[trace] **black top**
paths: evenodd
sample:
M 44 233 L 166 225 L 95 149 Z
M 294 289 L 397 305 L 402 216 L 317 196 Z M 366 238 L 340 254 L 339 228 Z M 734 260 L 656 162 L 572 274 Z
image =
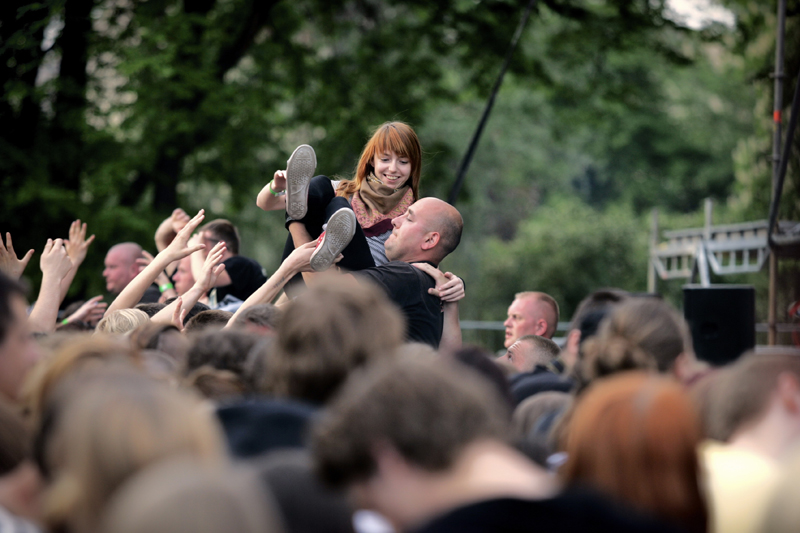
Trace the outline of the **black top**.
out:
M 359 279 L 368 279 L 376 283 L 385 290 L 391 300 L 400 307 L 405 316 L 407 324 L 406 335 L 407 340 L 425 343 L 437 348 L 441 339 L 443 327 L 443 319 L 439 297 L 428 294 L 428 289 L 435 287 L 435 280 L 424 272 L 408 263 L 400 261 L 392 261 L 383 265 L 358 271 L 351 273 Z
M 527 398 L 537 393 L 551 391 L 566 392 L 570 392 L 574 386 L 574 382 L 571 378 L 554 373 L 542 366 L 537 365 L 532 372 L 521 373 L 515 375 L 510 378 L 510 390 L 516 404 L 518 405 Z
M 581 491 L 567 491 L 553 498 L 540 500 L 525 500 L 513 498 L 503 498 L 483 501 L 458 508 L 434 519 L 419 529 L 414 533 L 517 533 L 579 532 L 583 533 L 604 532 L 644 532 L 663 533 L 679 531 L 667 525 L 611 502 L 593 493 Z
M 233 256 L 222 262 L 225 264 L 225 270 L 228 274 L 232 282 L 231 284 L 224 286 L 217 287 L 217 302 L 221 302 L 229 294 L 243 301 L 245 300 L 257 290 L 266 282 L 266 278 L 259 263 L 252 259 L 241 256 Z
M 151 284 L 146 290 L 142 297 L 138 303 L 156 303 L 160 300 L 161 293 L 158 286 L 155 284 Z

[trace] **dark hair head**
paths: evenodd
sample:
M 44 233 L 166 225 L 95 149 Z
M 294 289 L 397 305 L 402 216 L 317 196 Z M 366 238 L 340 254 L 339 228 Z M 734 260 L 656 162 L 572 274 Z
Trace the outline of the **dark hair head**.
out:
M 231 312 L 222 310 L 212 309 L 208 309 L 200 312 L 186 322 L 184 331 L 186 334 L 197 333 L 207 330 L 218 330 L 224 328 L 233 315 Z
M 143 311 L 151 318 L 166 307 L 167 305 L 166 303 L 154 302 L 149 303 L 141 303 L 136 305 L 135 308 Z
M 209 232 L 215 241 L 225 241 L 227 250 L 233 255 L 238 255 L 240 247 L 240 239 L 238 230 L 234 224 L 227 220 L 223 219 L 217 219 L 207 223 L 199 228 L 199 233 Z
M 202 303 L 197 302 L 189 311 L 184 318 L 183 324 L 185 325 L 195 316 L 201 312 L 208 310 L 210 310 L 210 307 Z M 166 300 L 164 303 L 168 305 L 174 302 L 178 297 L 174 297 Z
M 287 306 L 280 324 L 276 348 L 268 362 L 267 374 L 268 388 L 272 394 L 317 403 L 324 403 L 338 388 L 352 370 L 391 356 L 402 343 L 405 327 L 404 317 L 382 290 L 372 285 L 360 285 L 358 291 L 334 285 L 313 287 Z
M 604 315 L 610 308 L 628 298 L 630 293 L 621 289 L 609 288 L 598 290 L 590 294 L 580 302 L 574 314 L 570 323 L 570 329 L 580 329 L 582 322 L 588 313 L 599 312 Z M 581 343 L 586 339 L 581 338 Z
M 511 409 L 513 409 L 515 402 L 510 390 L 509 383 L 500 367 L 494 362 L 492 354 L 482 347 L 474 345 L 467 345 L 456 351 L 453 356 L 455 360 L 480 374 L 484 379 L 488 380 Z
M 236 327 L 243 327 L 249 323 L 259 327 L 266 327 L 273 330 L 277 330 L 282 311 L 275 305 L 268 303 L 251 306 L 240 313 L 233 325 Z
M 187 360 L 186 375 L 204 366 L 232 372 L 238 376 L 243 376 L 249 352 L 262 340 L 259 336 L 236 330 L 223 330 L 202 333 L 193 337 Z
M 506 440 L 508 427 L 507 409 L 489 383 L 461 367 L 440 362 L 396 361 L 373 369 L 366 374 L 354 376 L 334 402 L 313 432 L 312 449 L 318 474 L 329 486 L 342 487 L 370 478 L 376 471 L 374 452 L 376 445 L 386 444 L 392 447 L 408 462 L 431 472 L 441 472 L 451 467 L 465 448 L 476 441 L 486 439 Z

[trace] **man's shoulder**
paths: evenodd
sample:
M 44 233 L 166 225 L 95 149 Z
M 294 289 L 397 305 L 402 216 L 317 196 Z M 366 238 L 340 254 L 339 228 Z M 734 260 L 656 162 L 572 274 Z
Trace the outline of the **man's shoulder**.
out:
M 230 265 L 234 265 L 244 267 L 255 267 L 261 270 L 261 265 L 256 260 L 243 256 L 239 255 L 235 255 L 228 258 L 223 261 L 226 266 Z

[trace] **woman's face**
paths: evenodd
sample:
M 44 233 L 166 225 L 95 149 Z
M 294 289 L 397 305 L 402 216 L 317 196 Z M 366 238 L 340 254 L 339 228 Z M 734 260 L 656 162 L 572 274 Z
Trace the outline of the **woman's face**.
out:
M 408 157 L 400 156 L 393 152 L 389 151 L 381 153 L 376 153 L 373 159 L 374 175 L 386 186 L 396 189 L 401 187 L 408 179 L 410 175 L 412 167 L 411 161 Z

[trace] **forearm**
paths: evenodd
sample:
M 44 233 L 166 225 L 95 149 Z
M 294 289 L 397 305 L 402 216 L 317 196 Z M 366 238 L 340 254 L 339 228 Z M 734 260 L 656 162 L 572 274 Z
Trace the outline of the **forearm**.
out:
M 263 210 L 268 211 L 282 210 L 285 209 L 285 196 L 283 195 L 277 196 L 273 194 L 270 188 L 270 182 L 260 191 L 257 197 L 257 206 Z
M 458 303 L 443 303 L 443 331 L 439 346 L 439 351 L 443 353 L 453 353 L 462 347 L 462 335 L 460 325 Z
M 43 278 L 38 297 L 33 309 L 28 319 L 30 328 L 32 332 L 49 333 L 55 330 L 61 296 L 60 280 L 56 277 L 45 275 Z
M 79 265 L 74 265 L 66 275 L 60 282 L 59 293 L 60 298 L 58 304 L 59 302 L 59 306 L 63 301 L 66 295 L 77 272 Z
M 122 291 L 114 300 L 108 308 L 107 314 L 120 309 L 132 308 L 140 301 L 146 291 L 153 283 L 158 276 L 172 260 L 163 256 L 165 254 L 161 253 L 134 278 Z
M 202 287 L 192 286 L 181 298 L 183 309 L 191 310 L 203 295 L 205 292 Z M 160 322 L 171 322 L 176 307 L 178 303 L 177 299 L 176 299 L 151 318 L 151 321 Z
M 226 327 L 230 327 L 242 312 L 255 305 L 272 302 L 290 279 L 297 274 L 299 270 L 283 263 L 267 281 L 244 302 L 230 319 Z

